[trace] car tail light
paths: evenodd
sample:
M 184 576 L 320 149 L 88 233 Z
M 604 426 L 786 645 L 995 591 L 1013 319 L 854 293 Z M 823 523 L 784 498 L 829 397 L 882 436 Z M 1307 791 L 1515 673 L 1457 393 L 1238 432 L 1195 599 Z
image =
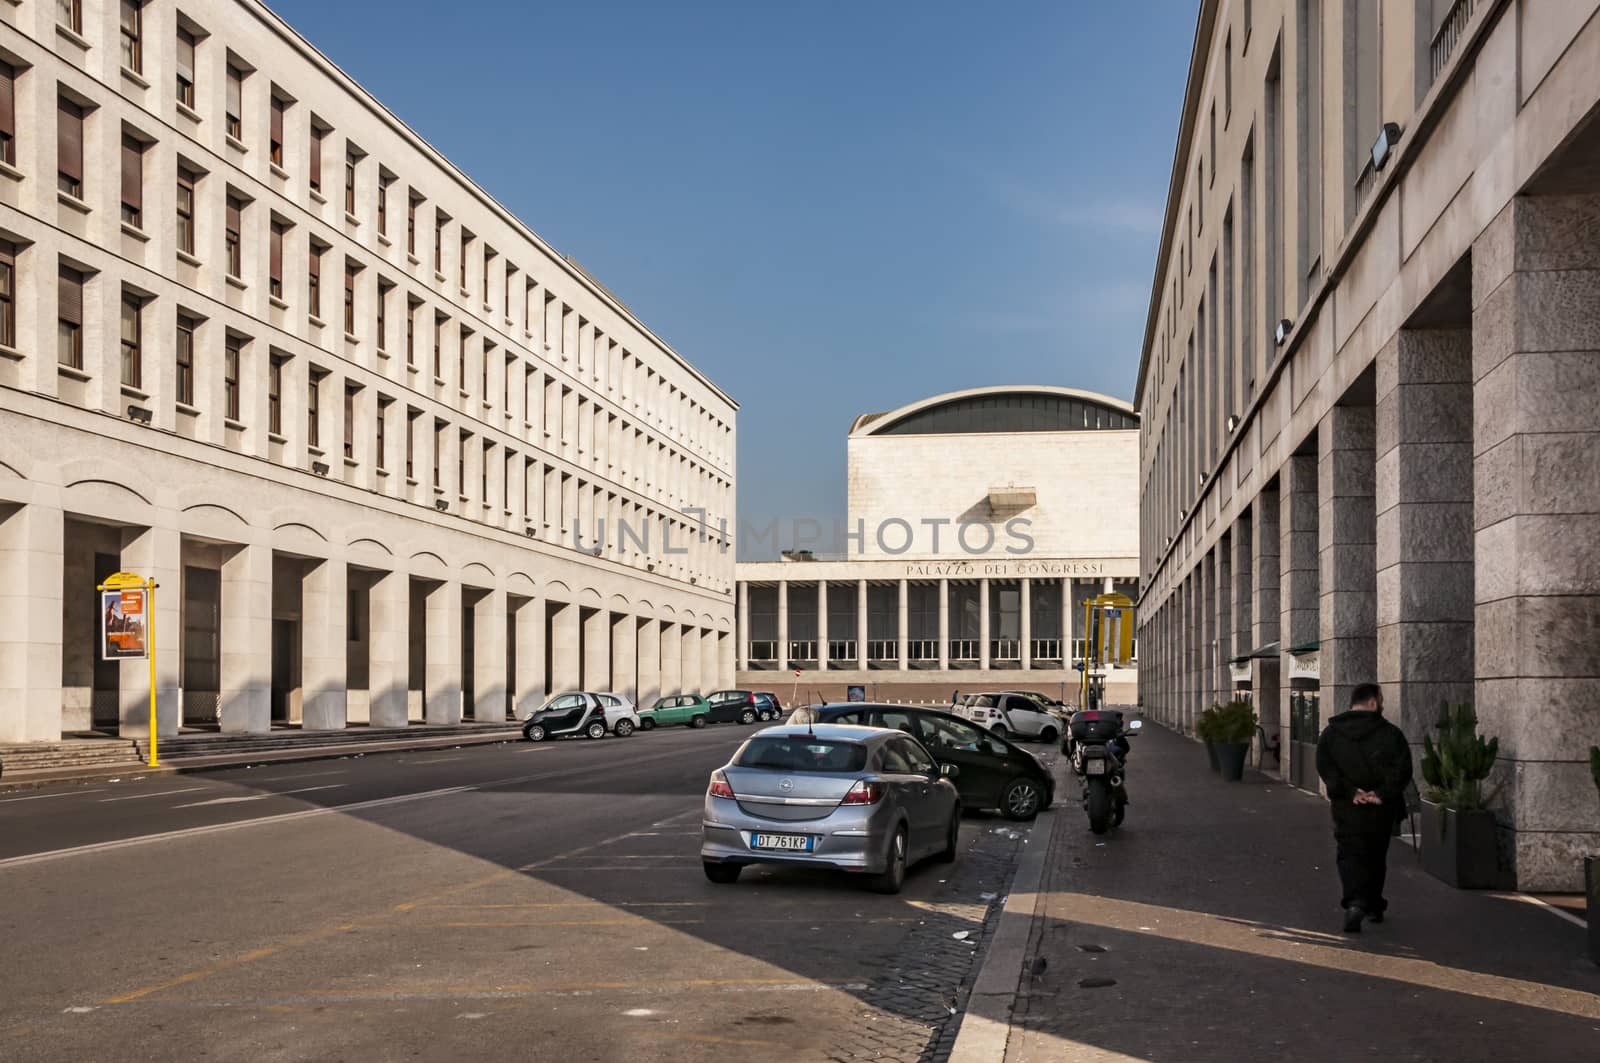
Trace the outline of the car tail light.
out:
M 871 805 L 876 803 L 883 797 L 884 789 L 880 783 L 863 780 L 858 780 L 846 794 L 842 800 L 840 805 Z
M 734 799 L 735 795 L 726 777 L 722 771 L 718 770 L 712 773 L 708 792 L 709 796 L 728 799 Z
M 752 705 L 756 705 L 756 697 L 752 692 L 749 696 L 748 703 Z
M 1082 718 L 1086 721 L 1096 721 L 1100 719 L 1100 712 L 1093 710 L 1082 712 Z

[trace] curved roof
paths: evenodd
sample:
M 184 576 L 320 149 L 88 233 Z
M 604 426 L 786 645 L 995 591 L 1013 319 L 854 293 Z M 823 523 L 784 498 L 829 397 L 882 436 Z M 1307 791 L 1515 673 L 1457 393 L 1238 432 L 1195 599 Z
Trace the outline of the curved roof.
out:
M 918 400 L 893 410 L 859 415 L 851 425 L 850 436 L 905 434 L 940 434 L 966 432 L 1046 431 L 1136 429 L 1138 416 L 1129 402 L 1081 389 L 1046 385 L 980 387 L 949 392 Z

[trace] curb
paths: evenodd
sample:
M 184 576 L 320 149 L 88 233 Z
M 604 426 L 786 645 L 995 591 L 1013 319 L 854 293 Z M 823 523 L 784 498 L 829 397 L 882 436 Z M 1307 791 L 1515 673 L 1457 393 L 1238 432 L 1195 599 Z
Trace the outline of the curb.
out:
M 1056 812 L 1068 806 L 1059 802 L 1036 817 L 1032 833 L 1044 844 L 1027 847 L 1017 867 L 995 932 L 981 962 L 948 1058 L 949 1063 L 994 1063 L 1004 1059 L 1011 1030 L 1010 1020 L 1027 957 L 1027 950 L 1035 918 L 1046 897 L 1039 889 L 1054 846 Z M 981 1002 L 990 1006 L 984 1009 L 994 1014 L 1003 1010 L 1004 1020 L 974 1013 L 974 1005 Z
M 194 758 L 193 764 L 180 760 L 151 768 L 139 761 L 81 771 L 22 773 L 0 779 L 0 793 L 25 790 L 60 784 L 90 783 L 112 778 L 128 780 L 174 775 L 182 775 L 291 762 L 339 759 L 358 755 L 428 751 L 462 746 L 504 743 L 520 737 L 518 729 L 480 734 L 466 733 L 423 738 L 313 746 L 234 754 L 223 753 Z

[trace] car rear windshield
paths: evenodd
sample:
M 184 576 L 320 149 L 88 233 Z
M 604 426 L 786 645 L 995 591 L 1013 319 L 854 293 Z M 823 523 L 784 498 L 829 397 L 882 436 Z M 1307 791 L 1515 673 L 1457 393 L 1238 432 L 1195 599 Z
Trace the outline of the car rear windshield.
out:
M 867 748 L 859 743 L 823 739 L 810 736 L 780 736 L 755 737 L 747 743 L 734 762 L 734 767 L 794 772 L 859 772 L 865 768 Z
M 972 695 L 967 698 L 966 703 L 969 707 L 992 708 L 998 707 L 998 698 L 992 695 Z

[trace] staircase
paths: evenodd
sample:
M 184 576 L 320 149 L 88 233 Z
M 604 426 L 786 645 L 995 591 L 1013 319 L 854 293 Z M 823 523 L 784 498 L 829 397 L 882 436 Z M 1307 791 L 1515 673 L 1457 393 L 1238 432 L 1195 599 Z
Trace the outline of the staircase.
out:
M 244 733 L 224 734 L 216 733 L 188 734 L 159 738 L 157 751 L 162 763 L 181 762 L 197 758 L 376 744 L 386 745 L 411 740 L 435 742 L 453 737 L 469 738 L 512 737 L 519 733 L 517 723 L 484 722 L 453 725 L 421 725 L 404 728 L 357 727 L 339 730 L 313 731 L 286 730 L 255 734 Z M 131 741 L 141 760 L 148 758 L 147 740 L 140 738 Z
M 0 769 L 5 773 L 106 768 L 137 767 L 141 754 L 132 740 L 109 739 L 85 739 L 37 743 L 0 743 Z

